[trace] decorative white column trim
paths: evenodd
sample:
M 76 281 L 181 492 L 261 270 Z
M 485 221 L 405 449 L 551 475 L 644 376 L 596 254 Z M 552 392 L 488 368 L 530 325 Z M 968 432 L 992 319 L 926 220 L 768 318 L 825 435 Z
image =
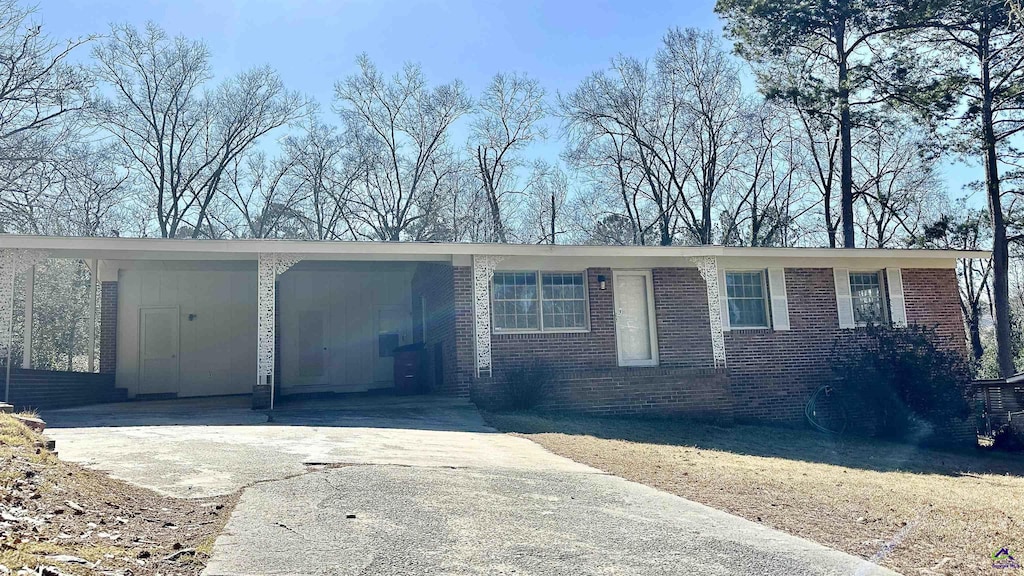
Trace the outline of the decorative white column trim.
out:
M 260 253 L 258 260 L 258 300 L 257 304 L 258 316 L 257 371 L 257 385 L 271 385 L 271 408 L 273 408 L 274 390 L 274 381 L 276 289 L 276 281 L 278 276 L 302 259 L 294 254 Z
M 15 279 L 18 274 L 27 270 L 46 259 L 47 253 L 41 250 L 21 249 L 0 249 L 0 357 L 5 358 L 4 394 L 3 399 L 5 403 L 9 401 L 11 362 L 11 352 L 13 336 L 13 316 Z
M 31 369 L 34 315 L 34 293 L 35 267 L 33 264 L 26 272 L 25 283 L 24 314 L 23 335 L 23 350 L 22 369 Z
M 503 256 L 487 256 L 473 255 L 473 294 L 475 329 L 476 377 L 488 377 L 492 375 L 491 339 L 492 328 L 491 324 L 490 295 L 490 286 L 496 266 L 506 258 Z
M 90 271 L 90 296 L 89 298 L 90 306 L 88 318 L 89 325 L 88 346 L 89 344 L 88 361 L 88 372 L 92 374 L 95 370 L 96 352 L 96 311 L 97 299 L 96 295 L 97 289 L 97 279 L 99 271 L 99 262 L 96 258 L 88 262 L 88 267 Z
M 706 285 L 714 365 L 717 369 L 726 367 L 726 352 L 722 319 L 722 313 L 718 263 L 716 257 L 704 256 L 690 258 L 696 265 Z
M 13 304 L 14 289 L 16 276 L 46 259 L 47 253 L 41 250 L 19 249 L 0 249 L 0 328 L 0 356 L 7 357 L 9 350 L 12 336 Z

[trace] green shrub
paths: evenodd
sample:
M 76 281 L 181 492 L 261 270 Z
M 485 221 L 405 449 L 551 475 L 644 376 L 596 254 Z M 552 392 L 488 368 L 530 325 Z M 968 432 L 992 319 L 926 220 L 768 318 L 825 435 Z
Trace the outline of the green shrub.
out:
M 502 394 L 508 408 L 516 410 L 532 409 L 539 404 L 550 384 L 553 374 L 552 369 L 544 362 L 537 360 L 513 367 L 505 371 L 500 381 Z
M 942 346 L 934 330 L 923 326 L 896 327 L 877 325 L 871 325 L 849 333 L 838 341 L 832 359 L 837 381 L 836 387 L 848 405 L 860 414 L 861 431 L 870 431 L 875 436 L 893 439 L 906 439 L 920 422 L 942 427 L 970 415 L 969 396 L 971 387 L 970 368 L 963 356 Z
M 992 448 L 1009 451 L 1024 451 L 1024 427 L 1014 421 L 1013 422 L 1005 424 L 994 430 L 992 435 L 993 439 Z

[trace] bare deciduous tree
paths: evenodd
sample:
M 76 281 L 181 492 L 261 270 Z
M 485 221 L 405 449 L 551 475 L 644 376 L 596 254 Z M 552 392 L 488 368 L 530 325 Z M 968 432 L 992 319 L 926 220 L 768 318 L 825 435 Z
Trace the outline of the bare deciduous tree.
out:
M 597 182 L 617 183 L 624 217 L 636 223 L 637 238 L 644 242 L 652 222 L 658 232 L 658 243 L 665 245 L 680 241 L 710 245 L 714 241 L 715 206 L 725 180 L 734 171 L 741 152 L 747 103 L 741 92 L 737 64 L 724 52 L 714 34 L 690 29 L 668 32 L 655 60 L 654 70 L 636 59 L 621 57 L 614 59 L 610 71 L 590 76 L 572 93 L 559 100 L 569 144 L 566 159 L 574 167 L 600 173 Z
M 714 32 L 691 29 L 670 29 L 656 58 L 662 94 L 681 103 L 681 113 L 670 119 L 669 130 L 681 130 L 689 136 L 685 141 L 692 161 L 687 166 L 693 191 L 684 195 L 680 204 L 682 215 L 693 241 L 699 244 L 714 244 L 713 224 L 714 220 L 713 209 L 722 191 L 723 184 L 736 169 L 741 156 L 751 106 L 742 92 L 738 65 L 723 49 Z
M 568 145 L 566 160 L 574 167 L 605 172 L 593 180 L 597 182 L 619 181 L 624 211 L 636 220 L 637 238 L 642 241 L 648 236 L 642 231 L 654 227 L 661 245 L 671 245 L 683 227 L 680 206 L 686 201 L 684 187 L 691 174 L 692 159 L 686 156 L 688 138 L 686 124 L 681 118 L 683 105 L 677 98 L 661 98 L 657 93 L 656 78 L 646 64 L 632 58 L 616 57 L 607 72 L 596 73 L 585 79 L 575 91 L 559 99 Z
M 295 187 L 289 185 L 288 180 L 295 166 L 290 158 L 269 159 L 263 151 L 255 151 L 234 160 L 225 172 L 222 188 L 223 196 L 232 208 L 224 220 L 218 221 L 232 236 L 247 238 L 267 238 L 294 237 L 296 229 L 288 224 L 294 223 L 298 216 L 297 205 L 301 200 L 300 191 Z
M 313 118 L 305 126 L 302 134 L 289 136 L 284 141 L 284 153 L 294 167 L 289 183 L 291 187 L 300 193 L 302 199 L 298 207 L 303 230 L 302 237 L 318 240 L 353 239 L 352 224 L 349 219 L 350 203 L 357 183 L 364 175 L 367 155 L 362 148 L 363 143 L 354 138 L 347 138 L 334 127 Z
M 943 194 L 934 164 L 927 152 L 924 133 L 895 119 L 886 116 L 868 130 L 866 126 L 860 131 L 864 136 L 857 141 L 858 154 L 854 156 L 855 187 L 859 216 L 857 220 L 865 247 L 886 248 L 903 245 L 920 235 L 923 227 L 937 218 L 936 202 Z
M 802 158 L 796 130 L 787 117 L 786 111 L 768 102 L 749 115 L 750 123 L 740 159 L 731 181 L 731 192 L 721 197 L 722 244 L 729 245 L 769 246 L 791 246 L 796 239 L 799 223 L 803 217 L 817 207 L 818 203 L 807 198 L 812 195 L 800 173 Z
M 112 90 L 112 96 L 97 107 L 98 120 L 121 143 L 126 162 L 136 166 L 144 184 L 150 190 L 160 236 L 174 237 L 186 232 L 193 237 L 202 236 L 204 227 L 212 227 L 208 212 L 226 170 L 265 134 L 305 115 L 311 103 L 298 94 L 286 90 L 276 72 L 265 66 L 241 73 L 210 90 L 205 90 L 206 81 L 211 80 L 208 51 L 203 43 L 179 37 L 171 40 L 157 25 L 149 24 L 143 32 L 126 25 L 114 26 L 108 39 L 94 49 L 95 73 Z
M 358 191 L 350 200 L 354 234 L 358 237 L 397 242 L 411 226 L 426 215 L 420 208 L 432 204 L 430 195 L 436 193 L 438 179 L 431 176 L 440 156 L 451 151 L 445 146 L 451 124 L 470 111 L 472 103 L 460 81 L 455 81 L 429 88 L 419 66 L 409 64 L 391 79 L 385 78 L 365 54 L 357 59 L 360 71 L 335 85 L 336 108 L 347 129 L 365 141 L 365 166 Z
M 80 113 L 89 103 L 89 94 L 92 84 L 91 76 L 81 67 L 70 63 L 69 58 L 74 50 L 89 41 L 91 37 L 77 39 L 61 44 L 45 35 L 41 26 L 31 22 L 32 9 L 23 7 L 15 0 L 0 0 L 0 209 L 0 231 L 39 232 L 21 226 L 34 217 L 30 211 L 44 209 L 47 204 L 35 204 L 34 199 L 50 178 L 54 176 L 52 161 L 59 151 L 78 137 L 80 129 Z
M 474 151 L 478 177 L 484 193 L 490 215 L 491 241 L 508 242 L 507 197 L 525 192 L 515 186 L 519 182 L 517 171 L 522 168 L 524 160 L 518 155 L 530 144 L 546 137 L 546 131 L 540 123 L 546 113 L 544 102 L 545 93 L 537 81 L 523 75 L 511 74 L 498 74 L 493 79 L 478 102 L 478 113 L 472 125 L 471 147 Z
M 570 191 L 568 177 L 558 166 L 554 166 L 542 161 L 536 161 L 532 167 L 531 183 L 527 188 L 524 210 L 524 216 L 519 233 L 524 242 L 546 244 L 558 244 L 568 231 L 569 223 L 569 216 L 568 212 Z

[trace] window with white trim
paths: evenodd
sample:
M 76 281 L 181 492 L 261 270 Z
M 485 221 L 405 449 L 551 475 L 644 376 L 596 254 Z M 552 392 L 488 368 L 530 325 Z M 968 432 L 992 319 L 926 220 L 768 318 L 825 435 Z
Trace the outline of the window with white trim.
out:
M 584 273 L 515 271 L 494 272 L 492 288 L 493 327 L 496 332 L 523 331 L 543 331 L 548 332 L 571 331 L 582 331 L 588 328 L 587 298 L 585 277 Z
M 882 323 L 885 318 L 885 310 L 880 272 L 849 272 L 850 284 L 854 320 L 857 324 Z
M 727 303 L 730 327 L 735 328 L 769 328 L 768 303 L 768 293 L 765 282 L 765 271 L 758 271 L 726 271 L 725 276 Z

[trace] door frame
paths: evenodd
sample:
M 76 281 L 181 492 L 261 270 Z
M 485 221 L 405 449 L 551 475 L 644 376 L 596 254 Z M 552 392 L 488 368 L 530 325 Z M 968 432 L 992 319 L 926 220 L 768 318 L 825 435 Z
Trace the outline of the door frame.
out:
M 613 300 L 613 315 L 615 326 L 616 346 L 618 365 L 624 367 L 646 367 L 659 365 L 659 348 L 657 334 L 657 326 L 656 309 L 654 299 L 653 278 L 651 269 L 613 269 L 612 274 Z M 618 319 L 619 295 L 616 289 L 616 276 L 641 276 L 645 279 L 647 291 L 648 322 L 651 351 L 651 358 L 644 360 L 624 360 L 622 356 L 622 348 L 620 344 L 620 336 Z
M 172 394 L 177 395 L 180 391 L 181 330 L 180 305 L 154 305 L 152 306 L 140 306 L 138 318 L 139 322 L 138 339 L 138 355 L 137 394 L 150 394 L 150 392 L 143 392 L 145 363 L 143 355 L 145 336 L 145 328 L 144 319 L 146 311 L 163 310 L 170 310 L 174 312 L 174 316 L 177 326 L 177 337 L 174 367 L 175 387 L 174 392 L 156 392 L 152 394 Z
M 295 367 L 294 372 L 295 388 L 323 386 L 330 384 L 332 379 L 331 364 L 331 336 L 329 332 L 331 325 L 331 308 L 319 308 L 299 307 L 294 312 L 294 322 L 298 328 L 294 341 L 288 343 L 294 345 L 296 353 L 294 357 Z M 321 337 L 317 347 L 320 358 L 320 374 L 315 376 L 307 374 L 303 375 L 304 364 L 303 359 L 304 350 L 301 344 L 302 334 L 307 333 L 306 327 L 309 323 L 309 318 L 303 316 L 309 313 L 317 313 L 320 324 L 320 331 Z M 280 346 L 284 346 L 285 340 L 282 336 Z M 282 353 L 281 358 L 284 364 L 284 354 Z M 282 377 L 284 371 L 282 365 Z M 285 386 L 281 386 L 282 391 Z

